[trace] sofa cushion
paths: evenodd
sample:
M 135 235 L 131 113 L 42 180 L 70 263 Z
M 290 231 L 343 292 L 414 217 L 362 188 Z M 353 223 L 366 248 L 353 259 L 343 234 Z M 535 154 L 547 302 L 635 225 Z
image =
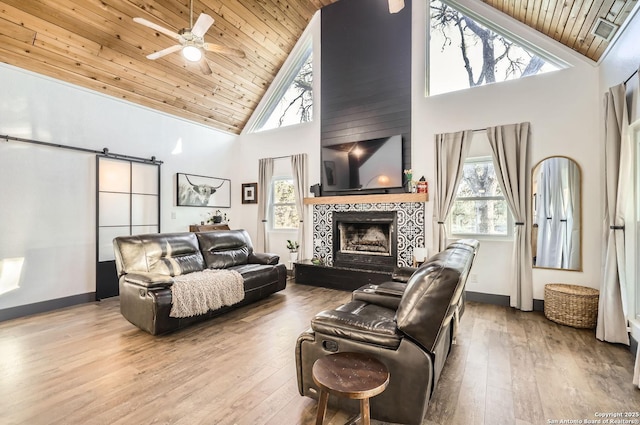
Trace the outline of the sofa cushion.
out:
M 196 233 L 203 255 L 206 266 L 211 269 L 216 269 L 227 268 L 238 265 L 246 264 L 250 255 L 254 252 L 249 235 L 245 230 L 221 230 L 223 231 L 202 232 Z
M 204 260 L 198 244 L 198 240 L 193 233 L 166 233 L 164 234 L 148 234 L 129 236 L 123 236 L 115 238 L 113 243 L 116 257 L 116 265 L 120 276 L 127 273 L 144 272 L 161 274 L 173 276 L 204 270 Z
M 326 310 L 319 313 L 312 319 L 311 326 L 313 330 L 322 334 L 359 341 L 392 349 L 396 349 L 400 345 L 401 336 L 397 329 L 394 319 L 395 310 L 361 301 L 352 301 L 333 310 Z
M 244 285 L 245 291 L 250 291 L 278 281 L 279 277 L 277 268 L 271 265 L 251 264 L 244 264 L 230 267 L 229 270 L 233 270 L 239 272 L 242 276 L 244 280 Z

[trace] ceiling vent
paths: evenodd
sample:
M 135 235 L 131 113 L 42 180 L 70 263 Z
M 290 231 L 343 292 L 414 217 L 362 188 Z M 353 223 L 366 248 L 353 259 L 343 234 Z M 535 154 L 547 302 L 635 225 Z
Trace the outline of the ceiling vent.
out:
M 618 25 L 610 22 L 602 18 L 598 18 L 591 32 L 593 35 L 602 39 L 605 41 L 610 41 L 618 28 Z

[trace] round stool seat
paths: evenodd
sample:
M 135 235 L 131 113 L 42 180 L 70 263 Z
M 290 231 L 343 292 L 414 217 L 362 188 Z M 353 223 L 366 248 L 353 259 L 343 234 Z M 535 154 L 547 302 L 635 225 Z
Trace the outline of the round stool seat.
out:
M 361 412 L 363 424 L 370 424 L 369 407 L 369 398 L 382 393 L 389 383 L 389 372 L 385 365 L 373 357 L 360 353 L 343 352 L 329 355 L 319 359 L 314 364 L 312 370 L 313 381 L 321 388 L 318 409 L 318 414 L 316 424 L 321 425 L 323 421 L 329 394 L 348 398 L 361 400 Z

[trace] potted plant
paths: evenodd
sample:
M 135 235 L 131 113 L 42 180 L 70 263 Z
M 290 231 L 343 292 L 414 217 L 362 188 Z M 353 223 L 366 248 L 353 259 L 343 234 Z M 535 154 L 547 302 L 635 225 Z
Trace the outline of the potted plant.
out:
M 291 240 L 287 240 L 287 249 L 289 250 L 290 254 L 290 261 L 295 263 L 298 259 L 298 251 L 299 245 L 297 241 Z
M 227 216 L 226 213 L 222 213 L 219 209 L 214 212 L 215 213 L 209 213 L 212 215 L 208 218 L 207 222 L 217 224 L 217 223 L 228 222 Z

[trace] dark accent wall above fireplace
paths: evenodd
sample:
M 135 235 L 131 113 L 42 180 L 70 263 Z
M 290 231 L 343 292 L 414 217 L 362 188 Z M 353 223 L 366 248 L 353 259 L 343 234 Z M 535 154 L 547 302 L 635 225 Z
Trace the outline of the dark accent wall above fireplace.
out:
M 399 134 L 403 136 L 403 157 L 405 168 L 410 168 L 411 148 L 411 0 L 405 0 L 406 7 L 398 14 L 389 14 L 387 2 L 378 0 L 343 0 L 321 8 L 321 136 L 322 146 L 376 139 Z

